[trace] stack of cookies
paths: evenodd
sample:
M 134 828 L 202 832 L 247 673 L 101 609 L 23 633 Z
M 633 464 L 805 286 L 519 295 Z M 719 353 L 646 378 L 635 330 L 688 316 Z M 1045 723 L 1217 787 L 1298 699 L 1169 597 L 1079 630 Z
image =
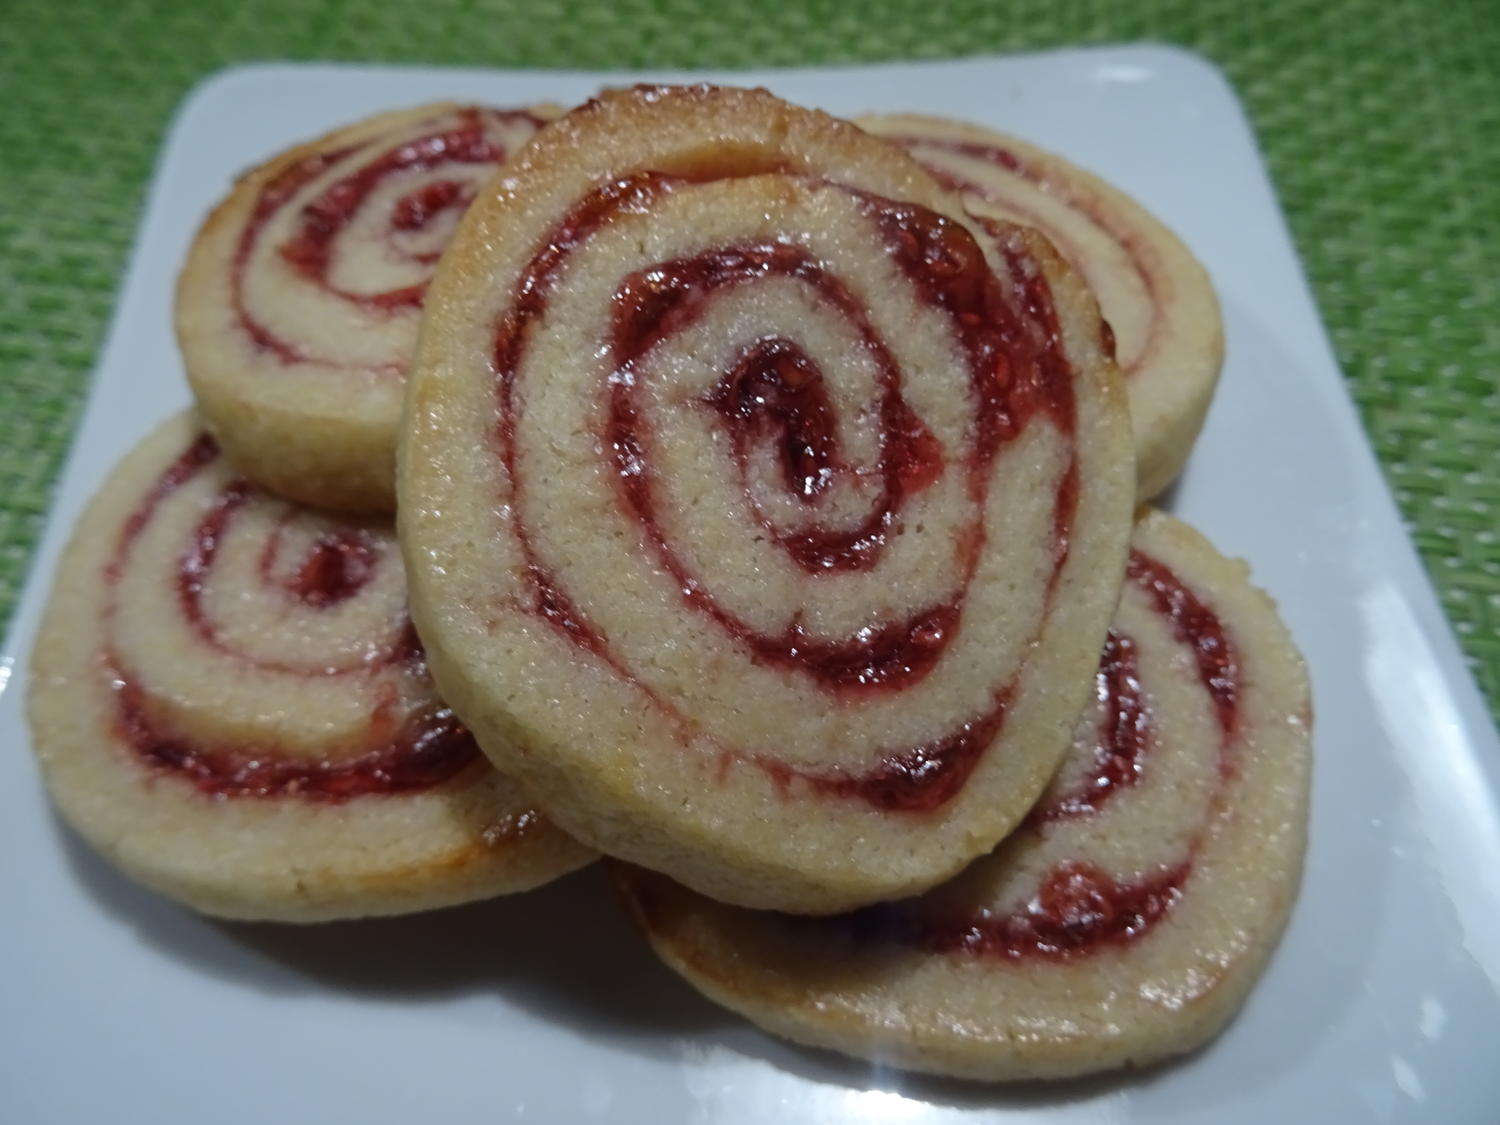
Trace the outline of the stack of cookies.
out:
M 210 914 L 305 921 L 427 908 L 532 887 L 604 853 L 621 896 L 662 958 L 710 997 L 785 1037 L 916 1070 L 987 1079 L 1070 1075 L 1179 1054 L 1217 1033 L 1247 993 L 1283 926 L 1298 884 L 1306 822 L 1309 707 L 1303 664 L 1267 597 L 1183 523 L 1141 505 L 1178 475 L 1202 423 L 1223 357 L 1217 306 L 1203 268 L 1161 224 L 1112 187 L 1038 148 L 967 124 L 904 115 L 845 122 L 751 89 L 643 86 L 604 94 L 573 111 L 436 106 L 373 118 L 286 153 L 244 177 L 204 224 L 180 279 L 176 327 L 199 412 L 171 420 L 123 463 L 83 519 L 61 567 L 34 661 L 33 736 L 57 808 L 98 849 L 139 880 Z

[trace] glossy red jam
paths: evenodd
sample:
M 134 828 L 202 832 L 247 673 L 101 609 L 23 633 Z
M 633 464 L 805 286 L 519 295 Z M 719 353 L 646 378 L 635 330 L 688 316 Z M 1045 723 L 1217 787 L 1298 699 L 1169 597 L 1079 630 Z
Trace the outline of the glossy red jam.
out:
M 1232 774 L 1241 674 L 1224 621 L 1188 588 L 1166 564 L 1137 550 L 1131 553 L 1127 578 L 1150 597 L 1153 609 L 1168 620 L 1177 641 L 1192 653 L 1200 681 L 1213 703 L 1223 736 L 1219 787 L 1208 797 L 1205 824 L 1192 836 L 1184 856 L 1146 876 L 1122 883 L 1086 862 L 1066 861 L 1049 870 L 1024 908 L 1007 914 L 986 910 L 964 915 L 930 915 L 918 904 L 886 904 L 850 914 L 844 921 L 862 942 L 894 942 L 935 952 L 1015 959 L 1032 956 L 1069 961 L 1106 947 L 1123 945 L 1144 936 L 1172 910 L 1192 875 L 1208 823 L 1221 810 L 1225 783 Z M 1031 830 L 1043 830 L 1054 821 L 1094 816 L 1112 796 L 1141 780 L 1153 745 L 1152 717 L 1144 698 L 1134 642 L 1121 632 L 1110 632 L 1095 682 L 1102 713 L 1093 767 L 1083 783 L 1037 809 L 1027 821 Z
M 170 728 L 135 667 L 120 654 L 112 636 L 118 587 L 136 543 L 166 499 L 218 459 L 218 449 L 212 439 L 202 435 L 169 467 L 126 520 L 116 550 L 102 574 L 111 598 L 105 616 L 106 644 L 101 663 L 115 695 L 115 733 L 148 765 L 186 779 L 200 791 L 218 797 L 296 797 L 333 801 L 426 788 L 453 776 L 481 757 L 472 738 L 448 709 L 436 704 L 396 721 L 395 685 L 383 687 L 358 745 L 332 759 L 310 760 L 285 755 L 276 747 L 207 745 Z M 239 653 L 222 639 L 204 600 L 221 547 L 234 530 L 234 519 L 255 496 L 249 485 L 234 480 L 212 497 L 178 561 L 174 578 L 183 617 L 210 647 L 264 673 L 319 676 L 369 676 L 398 664 L 418 678 L 426 674 L 419 642 L 408 622 L 401 622 L 392 637 L 346 666 L 309 668 Z M 278 586 L 299 605 L 323 611 L 355 595 L 371 578 L 382 554 L 365 534 L 353 528 L 330 531 L 316 540 L 302 562 Z M 275 557 L 275 535 L 260 556 L 260 578 L 268 582 Z
M 1104 947 L 1127 944 L 1153 928 L 1179 900 L 1191 865 L 1184 862 L 1133 882 L 1121 883 L 1090 864 L 1070 861 L 1053 869 L 1024 908 L 1009 914 L 989 913 L 950 921 L 928 920 L 915 924 L 907 940 L 928 951 L 1014 959 L 1032 956 L 1055 960 L 1068 960 L 1092 954 Z
M 462 109 L 453 128 L 416 137 L 381 152 L 379 138 L 308 156 L 286 167 L 263 186 L 240 236 L 230 268 L 232 296 L 239 324 L 255 345 L 288 363 L 312 361 L 331 362 L 275 334 L 246 308 L 243 279 L 249 260 L 273 218 L 313 182 L 344 162 L 354 165 L 347 174 L 326 185 L 300 208 L 292 232 L 275 247 L 280 257 L 310 283 L 350 304 L 385 310 L 421 307 L 427 281 L 384 291 L 360 292 L 337 286 L 329 279 L 334 243 L 377 189 L 393 177 L 453 165 L 497 165 L 506 159 L 506 150 L 487 137 L 486 117 L 528 121 L 539 126 L 541 121 L 525 111 Z M 444 213 L 461 211 L 470 202 L 470 190 L 458 181 L 437 179 L 400 196 L 387 219 L 387 236 L 422 230 Z M 392 256 L 412 258 L 418 265 L 429 266 L 438 258 L 434 253 L 405 254 L 393 242 Z M 360 163 L 349 159 L 365 153 L 373 154 Z
M 609 313 L 605 428 L 600 443 L 612 461 L 624 508 L 690 608 L 706 616 L 759 661 L 806 677 L 838 699 L 875 690 L 891 692 L 915 685 L 935 667 L 961 627 L 965 589 L 983 546 L 984 527 L 977 520 L 995 454 L 1039 414 L 1070 438 L 1075 428 L 1072 372 L 1062 353 L 1054 307 L 1044 277 L 1020 254 L 1008 254 L 1009 295 L 967 228 L 921 207 L 849 192 L 878 228 L 893 262 L 910 278 L 921 301 L 946 315 L 967 363 L 974 416 L 972 436 L 964 449 L 945 450 L 905 399 L 902 373 L 865 309 L 845 284 L 800 244 L 778 241 L 716 247 L 633 272 L 617 285 Z M 696 324 L 721 294 L 768 278 L 795 280 L 851 327 L 875 373 L 880 455 L 860 480 L 874 483 L 875 499 L 853 525 L 780 527 L 766 516 L 750 482 L 750 461 L 771 457 L 786 493 L 810 511 L 852 470 L 842 450 L 824 373 L 793 339 L 774 332 L 748 342 L 701 404 L 724 434 L 744 490 L 746 511 L 771 541 L 814 582 L 826 575 L 873 569 L 903 523 L 909 499 L 951 471 L 964 475 L 977 518 L 951 535 L 961 583 L 948 597 L 896 619 L 873 624 L 845 638 L 809 634 L 800 617 L 776 634 L 753 627 L 722 604 L 672 547 L 660 516 L 653 429 L 641 396 L 657 345 Z M 513 491 L 516 529 L 537 611 L 572 641 L 626 675 L 600 631 L 587 621 L 532 545 L 525 515 L 525 474 L 516 457 L 517 402 L 514 387 L 534 328 L 548 310 L 554 286 L 568 257 L 620 211 L 640 211 L 688 181 L 642 172 L 594 189 L 559 221 L 524 271 L 496 325 L 493 350 L 498 410 L 496 443 Z M 993 708 L 920 746 L 893 749 L 863 773 L 794 771 L 770 754 L 748 753 L 786 791 L 795 780 L 831 796 L 856 797 L 886 810 L 931 811 L 955 795 L 1003 724 L 1009 687 L 998 690 Z M 1055 570 L 1065 562 L 1079 487 L 1075 461 L 1059 483 L 1055 518 Z
M 1001 695 L 987 712 L 961 725 L 958 729 L 928 743 L 885 756 L 874 769 L 861 773 L 834 771 L 823 773 L 802 772 L 800 776 L 818 792 L 833 796 L 858 798 L 875 807 L 890 812 L 921 813 L 934 811 L 959 794 L 986 749 L 993 743 L 1002 729 L 1010 702 L 1009 691 Z
M 1170 620 L 1177 638 L 1192 651 L 1199 676 L 1213 703 L 1218 721 L 1226 736 L 1234 736 L 1239 722 L 1240 671 L 1236 654 L 1221 619 L 1164 564 L 1138 551 L 1132 551 L 1127 566 L 1127 577 L 1150 596 L 1157 610 Z
M 1049 230 L 1041 215 L 1028 212 L 1018 201 L 957 173 L 944 164 L 923 158 L 923 150 L 943 152 L 990 163 L 1035 185 L 1063 202 L 1111 238 L 1122 250 L 1151 303 L 1151 318 L 1144 347 L 1122 368 L 1127 376 L 1138 371 L 1160 328 L 1162 312 L 1155 279 L 1149 265 L 1148 250 L 1142 247 L 1137 233 L 1099 205 L 1097 200 L 1076 190 L 1066 179 L 1056 178 L 1007 149 L 993 144 L 927 135 L 911 135 L 891 138 L 906 146 L 935 179 L 949 189 L 988 199 L 1011 214 L 1018 214 L 1018 221 L 1043 229 L 1067 253 L 1062 233 Z M 1114 333 L 1108 323 L 1102 321 L 1101 344 L 1112 358 L 1116 354 Z M 985 217 L 979 221 L 993 229 L 994 224 Z
M 1151 718 L 1143 702 L 1135 642 L 1127 635 L 1110 630 L 1096 675 L 1096 695 L 1101 712 L 1096 749 L 1091 769 L 1080 784 L 1035 809 L 1027 821 L 1034 826 L 1053 821 L 1091 815 L 1120 790 L 1135 785 L 1142 777 L 1151 737 Z
M 319 609 L 335 606 L 356 595 L 372 577 L 381 554 L 368 537 L 357 530 L 340 529 L 320 536 L 292 578 L 284 584 L 286 589 L 306 605 Z

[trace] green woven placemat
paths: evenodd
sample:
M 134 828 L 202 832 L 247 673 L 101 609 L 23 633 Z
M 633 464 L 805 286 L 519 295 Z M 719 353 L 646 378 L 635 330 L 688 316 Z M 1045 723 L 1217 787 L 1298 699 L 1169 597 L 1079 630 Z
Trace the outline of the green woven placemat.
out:
M 229 63 L 254 59 L 325 59 L 505 66 L 635 67 L 760 66 L 945 56 L 1148 39 L 1179 43 L 1204 53 L 1225 69 L 1250 108 L 1342 365 L 1395 494 L 1497 718 L 1500 712 L 1500 478 L 1493 468 L 1500 445 L 1500 7 L 1493 0 L 1369 2 L 1200 0 L 1126 5 L 1113 0 L 948 2 L 929 0 L 716 5 L 698 0 L 421 0 L 412 4 L 323 0 L 155 0 L 7 0 L 0 14 L 0 314 L 0 621 L 8 617 L 70 435 L 133 233 L 150 169 L 171 110 L 195 80 Z

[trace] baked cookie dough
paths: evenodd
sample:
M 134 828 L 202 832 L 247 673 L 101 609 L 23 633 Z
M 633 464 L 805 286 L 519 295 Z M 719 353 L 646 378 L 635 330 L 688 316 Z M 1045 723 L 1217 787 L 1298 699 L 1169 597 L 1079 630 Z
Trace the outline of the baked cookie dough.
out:
M 405 375 L 415 343 L 428 279 L 461 213 L 481 184 L 556 111 L 547 107 L 505 110 L 443 103 L 378 115 L 282 153 L 243 175 L 202 226 L 190 250 L 177 288 L 176 329 L 185 367 L 204 421 L 237 469 L 253 482 L 281 496 L 322 508 L 386 513 L 393 508 L 394 451 Z
M 1134 481 L 1127 408 L 1093 297 L 1037 234 L 1004 225 L 983 229 L 897 146 L 758 90 L 646 87 L 608 93 L 546 128 L 468 212 L 438 272 L 410 385 L 398 476 L 400 537 L 410 573 L 413 614 L 440 688 L 491 756 L 577 837 L 729 902 L 826 913 L 932 886 L 995 845 L 1033 804 L 1067 748 L 1122 581 Z
M 905 146 L 940 182 L 960 192 L 981 224 L 998 220 L 1025 224 L 1042 232 L 1089 284 L 1111 329 L 1128 392 L 1136 444 L 1139 500 L 1157 495 L 1179 474 L 1199 433 L 1215 389 L 1223 359 L 1223 330 L 1217 298 L 1206 271 L 1176 235 L 1125 193 L 1062 158 L 1012 136 L 953 120 L 905 114 L 865 116 L 857 124 Z
M 104 856 L 137 881 L 206 913 L 235 918 L 304 921 L 420 910 L 530 888 L 590 861 L 592 853 L 560 832 L 484 760 L 469 734 L 433 691 L 418 641 L 406 617 L 404 570 L 388 522 L 323 516 L 271 497 L 237 476 L 191 414 L 171 419 L 123 461 L 85 512 L 63 556 L 33 655 L 28 712 L 34 748 L 58 812 Z
M 779 1036 L 914 1070 L 985 1080 L 1060 1077 L 1157 1060 L 1196 1048 L 1217 1034 L 1245 999 L 1286 923 L 1301 873 L 1308 811 L 1310 701 L 1303 663 L 1268 597 L 1249 584 L 1245 565 L 1219 556 L 1195 531 L 1165 515 L 1153 512 L 1135 530 L 1125 589 L 1097 672 L 1095 698 L 1078 722 L 1072 752 L 1021 830 L 950 883 L 923 896 L 830 919 L 799 918 L 720 905 L 650 872 L 612 863 L 616 883 L 660 956 L 703 992 Z

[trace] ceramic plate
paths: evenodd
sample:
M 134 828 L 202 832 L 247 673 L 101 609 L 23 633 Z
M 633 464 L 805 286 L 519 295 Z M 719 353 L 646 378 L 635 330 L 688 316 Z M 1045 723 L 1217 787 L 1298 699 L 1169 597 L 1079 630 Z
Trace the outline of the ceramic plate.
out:
M 1222 75 L 1199 58 L 1169 48 L 1129 47 L 944 63 L 693 76 L 277 65 L 237 68 L 210 79 L 187 99 L 169 135 L 85 416 L 6 649 L 9 684 L 0 706 L 0 883 L 6 899 L 0 931 L 0 1117 L 17 1122 L 485 1121 L 738 1122 L 1178 1121 L 1253 1122 L 1404 1121 L 1493 1122 L 1500 1103 L 1500 801 L 1500 747 L 1351 407 L 1242 109 Z M 1253 564 L 1256 580 L 1276 597 L 1311 666 L 1317 715 L 1314 808 L 1305 884 L 1287 935 L 1239 1019 L 1204 1052 L 1143 1074 L 1006 1089 L 921 1080 L 782 1045 L 707 1003 L 658 965 L 618 914 L 597 870 L 528 896 L 409 919 L 297 929 L 210 923 L 137 889 L 94 858 L 49 812 L 27 745 L 22 710 L 27 657 L 56 554 L 82 504 L 118 457 L 188 397 L 170 330 L 171 284 L 196 224 L 237 173 L 287 144 L 374 111 L 448 97 L 505 103 L 581 100 L 599 87 L 646 77 L 750 82 L 837 113 L 910 109 L 971 118 L 1032 139 L 1113 180 L 1171 225 L 1208 266 L 1222 298 L 1229 349 L 1221 390 L 1171 509 Z

